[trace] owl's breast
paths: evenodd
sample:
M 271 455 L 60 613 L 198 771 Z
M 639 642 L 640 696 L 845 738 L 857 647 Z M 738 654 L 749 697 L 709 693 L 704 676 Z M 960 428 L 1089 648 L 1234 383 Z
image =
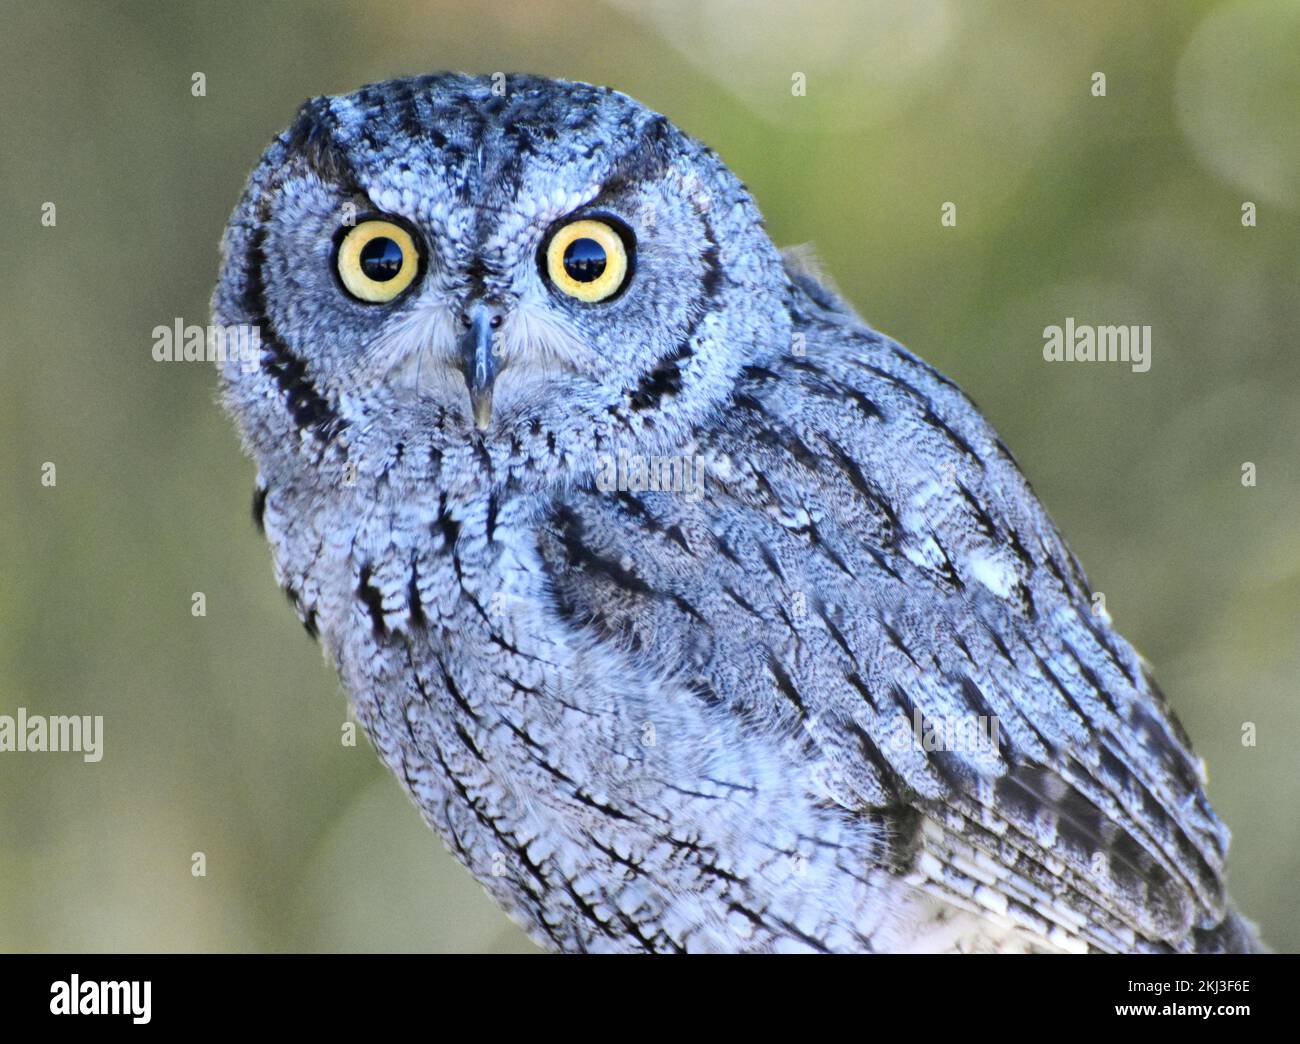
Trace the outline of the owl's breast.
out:
M 753 726 L 689 683 L 682 666 L 708 656 L 708 644 L 686 636 L 675 646 L 681 661 L 650 658 L 564 601 L 534 505 L 504 500 L 454 504 L 435 493 L 430 498 L 360 498 L 352 504 L 289 511 L 286 500 L 269 495 L 265 521 L 280 574 L 332 653 L 360 724 L 428 821 L 495 898 L 547 946 L 569 949 L 859 949 L 886 925 L 895 876 L 886 870 L 889 827 L 880 820 L 849 813 L 829 799 L 817 779 L 817 752 L 804 739 Z

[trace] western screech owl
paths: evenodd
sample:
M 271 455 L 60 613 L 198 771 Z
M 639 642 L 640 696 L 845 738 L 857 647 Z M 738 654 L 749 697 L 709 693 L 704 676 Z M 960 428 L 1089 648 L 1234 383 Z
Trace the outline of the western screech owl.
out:
M 254 508 L 273 549 L 277 578 L 338 668 L 359 721 L 429 823 L 497 901 L 541 943 L 561 950 L 1237 950 L 1259 946 L 1223 892 L 1227 832 L 1204 797 L 1202 768 L 1141 659 L 1094 609 L 1084 576 L 996 434 L 954 383 L 861 320 L 804 262 L 777 252 L 746 189 L 713 153 L 628 97 L 603 88 L 531 77 L 435 75 L 309 101 L 262 158 L 228 226 L 215 322 L 257 327 L 263 353 L 255 366 L 223 365 L 223 398 L 259 468 Z

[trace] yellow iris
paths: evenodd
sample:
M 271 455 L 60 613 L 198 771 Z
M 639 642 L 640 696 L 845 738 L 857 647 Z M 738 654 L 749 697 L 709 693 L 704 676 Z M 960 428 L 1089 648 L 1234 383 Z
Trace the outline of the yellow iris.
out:
M 628 275 L 628 256 L 622 237 L 607 222 L 591 219 L 573 221 L 556 231 L 546 248 L 546 267 L 548 277 L 557 288 L 567 295 L 585 302 L 594 303 L 607 299 L 620 289 Z
M 357 299 L 370 303 L 390 302 L 411 285 L 419 269 L 419 254 L 411 235 L 399 225 L 382 219 L 364 220 L 348 231 L 338 247 L 336 262 L 339 276 L 345 288 Z

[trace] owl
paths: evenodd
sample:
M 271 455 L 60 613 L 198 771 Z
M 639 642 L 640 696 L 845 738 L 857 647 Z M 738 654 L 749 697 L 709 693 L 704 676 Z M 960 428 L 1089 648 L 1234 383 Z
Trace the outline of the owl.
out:
M 1204 770 L 1144 662 L 1114 630 L 1006 446 L 954 382 L 864 322 L 802 256 L 778 252 L 747 189 L 711 151 L 623 93 L 531 76 L 440 75 L 391 81 L 309 101 L 263 155 L 226 229 L 214 322 L 257 331 L 261 355 L 220 363 L 223 400 L 258 468 L 253 511 L 272 548 L 276 578 L 340 675 L 357 720 L 429 824 L 494 899 L 542 945 L 560 951 L 1241 951 L 1261 945 L 1224 893 L 1227 832 L 1206 799 Z

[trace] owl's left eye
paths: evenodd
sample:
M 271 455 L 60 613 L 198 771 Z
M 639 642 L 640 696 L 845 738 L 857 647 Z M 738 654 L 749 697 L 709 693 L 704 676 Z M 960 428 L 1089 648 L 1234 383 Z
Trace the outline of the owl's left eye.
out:
M 336 248 L 335 257 L 336 271 L 345 289 L 356 299 L 369 303 L 381 303 L 393 300 L 411 285 L 419 271 L 420 255 L 411 234 L 404 228 L 394 222 L 382 219 L 368 219 L 360 222 L 345 231 Z
M 553 286 L 567 296 L 589 303 L 594 303 L 610 299 L 625 286 L 631 270 L 631 232 L 605 220 L 581 219 L 562 226 L 553 233 L 542 251 L 541 262 L 545 274 Z

